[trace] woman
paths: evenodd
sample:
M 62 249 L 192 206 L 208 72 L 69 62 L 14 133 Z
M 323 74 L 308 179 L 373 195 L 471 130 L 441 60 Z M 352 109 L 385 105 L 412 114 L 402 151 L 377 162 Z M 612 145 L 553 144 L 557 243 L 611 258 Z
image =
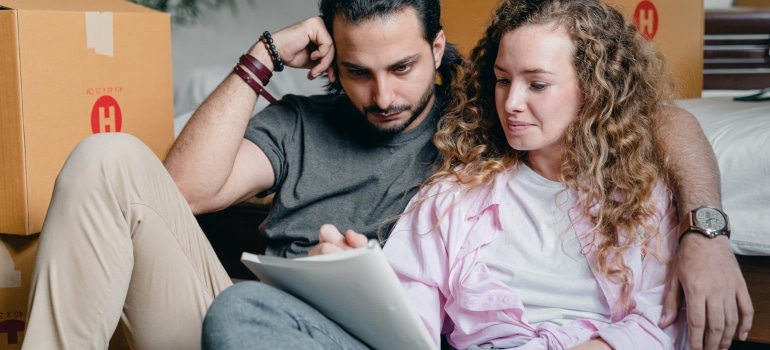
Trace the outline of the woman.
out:
M 662 330 L 657 326 L 662 311 L 665 278 L 676 246 L 676 213 L 665 175 L 661 147 L 654 142 L 655 117 L 670 105 L 673 88 L 664 61 L 618 11 L 597 0 L 573 1 L 504 0 L 485 34 L 470 55 L 470 68 L 463 73 L 464 84 L 457 84 L 449 114 L 443 118 L 434 140 L 442 155 L 437 172 L 428 179 L 392 232 L 383 250 L 417 306 L 422 319 L 438 344 L 439 334 L 446 333 L 449 344 L 457 348 L 580 349 L 678 349 L 682 322 Z

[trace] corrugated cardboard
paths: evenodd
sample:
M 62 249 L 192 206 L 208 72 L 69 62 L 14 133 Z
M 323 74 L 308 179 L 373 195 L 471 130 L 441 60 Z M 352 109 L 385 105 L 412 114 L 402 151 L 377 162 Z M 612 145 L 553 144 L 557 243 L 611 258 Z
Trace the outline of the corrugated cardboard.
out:
M 37 235 L 26 236 L 10 235 L 0 235 L 0 350 L 13 350 L 20 349 L 26 327 L 28 299 L 37 243 Z
M 173 94 L 171 64 L 170 23 L 168 14 L 156 11 L 122 0 L 0 0 L 0 126 L 0 233 L 26 235 L 39 232 L 49 203 L 55 178 L 69 153 L 80 140 L 94 133 L 119 131 L 133 134 L 149 145 L 159 157 L 164 157 L 173 139 Z
M 636 19 L 637 25 L 643 33 L 647 32 L 657 49 L 665 55 L 675 76 L 681 97 L 688 98 L 700 97 L 702 90 L 704 7 L 703 0 L 683 0 L 679 1 L 665 0 L 605 0 L 620 10 L 630 19 Z M 475 1 L 459 0 L 442 0 L 442 11 L 443 21 L 448 41 L 456 43 L 463 53 L 467 54 L 476 44 L 492 17 L 492 12 L 500 0 L 479 0 Z

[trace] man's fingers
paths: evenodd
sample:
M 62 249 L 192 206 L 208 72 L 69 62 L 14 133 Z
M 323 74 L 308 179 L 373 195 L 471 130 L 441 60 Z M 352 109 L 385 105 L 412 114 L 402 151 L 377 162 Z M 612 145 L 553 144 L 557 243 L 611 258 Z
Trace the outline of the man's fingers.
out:
M 666 328 L 674 322 L 678 314 L 681 304 L 682 299 L 681 295 L 682 293 L 678 278 L 672 273 L 667 284 L 666 291 L 664 298 L 664 305 L 663 314 L 659 322 L 659 328 Z
M 706 323 L 706 319 L 705 310 L 706 312 L 705 300 L 692 300 L 688 299 L 687 313 L 689 341 L 691 350 L 697 350 L 704 349 L 704 334 Z
M 720 346 L 725 328 L 725 305 L 721 296 L 716 296 L 706 302 L 706 308 L 707 320 L 703 343 L 704 343 L 703 348 L 716 350 L 721 349 Z
M 333 40 L 331 36 L 327 31 L 325 25 L 320 17 L 318 17 L 307 20 L 313 23 L 313 30 L 311 34 L 310 40 L 315 47 L 309 54 L 310 61 L 313 62 L 308 74 L 311 79 L 313 79 L 319 76 L 330 68 L 333 61 L 335 52 Z
M 738 337 L 741 341 L 745 341 L 748 336 L 748 334 L 752 327 L 754 311 L 750 296 L 747 290 L 744 288 L 739 290 L 737 301 L 738 307 L 740 314 L 740 324 L 738 330 Z
M 319 75 L 325 71 L 330 68 L 335 56 L 334 45 L 330 38 L 328 38 L 328 41 L 322 41 L 321 43 L 317 43 L 318 47 L 310 55 L 310 59 L 317 62 L 311 71 L 315 72 L 317 77 Z
M 729 349 L 735 335 L 739 320 L 738 309 L 735 298 L 726 298 L 724 308 L 724 330 L 721 339 L 719 349 Z

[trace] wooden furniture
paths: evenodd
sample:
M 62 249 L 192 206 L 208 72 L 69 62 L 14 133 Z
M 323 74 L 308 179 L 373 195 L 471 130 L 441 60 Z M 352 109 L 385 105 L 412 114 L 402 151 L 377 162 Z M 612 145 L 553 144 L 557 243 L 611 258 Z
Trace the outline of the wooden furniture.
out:
M 770 257 L 766 256 L 738 256 L 738 260 L 750 293 L 755 311 L 752 330 L 749 335 L 749 341 L 763 344 L 770 347 L 770 314 Z
M 770 56 L 768 51 L 770 47 L 770 8 L 735 7 L 727 9 L 710 9 L 705 11 L 704 60 L 703 80 L 704 90 L 717 89 L 758 89 L 770 87 Z
M 735 7 L 727 9 L 709 9 L 705 11 L 704 64 L 704 90 L 747 90 L 747 95 L 759 89 L 770 87 L 770 8 L 750 7 Z M 749 336 L 749 341 L 767 347 L 770 342 L 770 256 L 737 256 L 750 293 L 755 311 L 753 326 Z M 770 239 L 770 228 L 768 228 L 768 236 Z

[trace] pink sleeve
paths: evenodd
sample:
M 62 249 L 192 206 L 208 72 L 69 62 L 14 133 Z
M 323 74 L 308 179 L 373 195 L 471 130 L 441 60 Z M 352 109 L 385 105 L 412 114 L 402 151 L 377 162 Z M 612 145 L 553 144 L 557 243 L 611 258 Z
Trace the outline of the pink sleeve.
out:
M 441 228 L 437 224 L 437 203 L 435 196 L 431 196 L 416 209 L 412 208 L 414 204 L 414 197 L 407 208 L 406 214 L 399 219 L 392 233 L 385 243 L 384 252 L 387 259 L 393 268 L 413 303 L 417 312 L 439 348 L 441 330 L 445 315 L 444 307 L 445 301 L 441 290 L 447 285 L 447 256 L 440 233 Z
M 621 320 L 610 325 L 597 333 L 610 345 L 616 349 L 674 349 L 679 347 L 674 345 L 682 339 L 681 335 L 685 326 L 682 322 L 677 322 L 673 325 L 664 329 L 660 329 L 657 324 L 662 314 L 666 284 L 666 276 L 671 267 L 677 245 L 677 212 L 670 198 L 669 192 L 664 186 L 660 185 L 655 190 L 654 195 L 659 209 L 658 226 L 661 236 L 653 240 L 647 249 L 649 251 L 642 261 L 642 267 L 641 276 L 636 277 L 634 282 L 638 284 L 633 299 L 635 303 L 633 310 Z

